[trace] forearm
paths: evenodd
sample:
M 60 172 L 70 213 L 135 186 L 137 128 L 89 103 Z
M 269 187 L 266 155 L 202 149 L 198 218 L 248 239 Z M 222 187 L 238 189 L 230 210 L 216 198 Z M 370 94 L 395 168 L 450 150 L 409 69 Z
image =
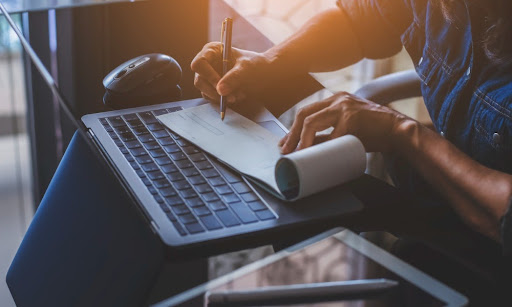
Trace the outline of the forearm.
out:
M 363 58 L 363 55 L 357 38 L 344 11 L 336 8 L 322 12 L 310 20 L 297 32 L 281 44 L 277 45 L 265 52 L 266 56 L 272 59 L 278 66 L 283 67 L 297 74 L 312 72 L 331 71 L 345 67 L 357 62 Z
M 399 125 L 396 131 L 393 145 L 396 152 L 408 160 L 412 165 L 436 190 L 440 192 L 464 220 L 482 233 L 496 240 L 499 240 L 499 221 L 505 212 L 512 196 L 512 176 L 483 166 L 470 158 L 450 143 L 429 129 L 412 120 L 406 120 Z

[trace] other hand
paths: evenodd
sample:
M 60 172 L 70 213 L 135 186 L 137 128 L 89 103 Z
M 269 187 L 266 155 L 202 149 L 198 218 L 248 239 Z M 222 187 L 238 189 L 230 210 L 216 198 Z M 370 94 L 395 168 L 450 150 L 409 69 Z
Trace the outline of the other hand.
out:
M 354 135 L 360 139 L 368 152 L 374 152 L 379 151 L 384 152 L 392 150 L 393 144 L 393 138 L 396 129 L 405 119 L 411 119 L 400 113 L 389 108 L 370 101 L 345 92 L 341 92 L 321 101 L 306 106 L 297 113 L 294 123 L 290 131 L 279 143 L 281 147 L 281 152 L 285 154 L 312 146 L 316 141 L 316 133 L 331 127 L 335 129 L 327 136 L 327 139 L 333 139 L 348 134 Z

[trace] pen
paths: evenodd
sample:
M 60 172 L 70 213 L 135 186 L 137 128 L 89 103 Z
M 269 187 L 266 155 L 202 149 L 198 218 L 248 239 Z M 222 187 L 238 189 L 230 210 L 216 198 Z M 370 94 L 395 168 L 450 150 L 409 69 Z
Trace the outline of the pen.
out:
M 221 32 L 222 60 L 222 77 L 228 72 L 229 68 L 229 61 L 231 57 L 232 28 L 233 22 L 231 18 L 225 18 L 222 24 Z M 225 101 L 226 97 L 222 96 L 220 98 L 220 108 L 221 120 L 223 121 L 225 116 L 226 108 L 227 103 Z

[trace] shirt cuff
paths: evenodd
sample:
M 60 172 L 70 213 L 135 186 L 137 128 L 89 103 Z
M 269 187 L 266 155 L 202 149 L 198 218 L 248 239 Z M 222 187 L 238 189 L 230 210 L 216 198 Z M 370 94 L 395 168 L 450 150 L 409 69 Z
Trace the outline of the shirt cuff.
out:
M 501 241 L 503 249 L 503 254 L 506 256 L 511 256 L 512 254 L 512 199 L 511 199 L 507 210 L 503 217 L 501 219 Z

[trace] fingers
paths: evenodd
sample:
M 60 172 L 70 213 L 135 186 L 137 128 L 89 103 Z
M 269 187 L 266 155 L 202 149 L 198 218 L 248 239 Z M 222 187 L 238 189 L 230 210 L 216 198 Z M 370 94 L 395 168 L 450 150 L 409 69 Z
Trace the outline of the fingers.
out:
M 202 95 L 207 99 L 212 101 L 217 102 L 221 99 L 215 88 L 211 83 L 207 81 L 200 75 L 196 73 L 195 75 L 194 82 L 194 86 L 201 91 Z
M 242 67 L 238 63 L 221 78 L 217 84 L 216 89 L 219 95 L 227 96 L 232 95 L 235 90 L 239 89 L 241 84 L 245 81 Z
M 220 47 L 220 44 L 216 43 L 210 43 L 204 46 L 202 51 L 198 53 L 191 63 L 191 69 L 212 85 L 215 89 L 219 80 L 221 79 L 219 73 L 215 70 L 214 65 L 219 62 L 222 58 Z
M 335 125 L 337 121 L 337 113 L 330 108 L 326 108 L 318 112 L 307 117 L 304 122 L 302 131 L 300 137 L 300 141 L 297 150 L 301 150 L 308 147 L 312 146 L 314 144 L 316 133 L 324 130 Z
M 285 138 L 287 139 L 282 141 L 281 153 L 285 154 L 289 153 L 295 150 L 300 140 L 304 122 L 306 118 L 310 115 L 319 111 L 325 108 L 331 104 L 331 100 L 325 100 L 307 106 L 301 109 L 297 114 L 294 122 L 290 130 L 289 134 Z

